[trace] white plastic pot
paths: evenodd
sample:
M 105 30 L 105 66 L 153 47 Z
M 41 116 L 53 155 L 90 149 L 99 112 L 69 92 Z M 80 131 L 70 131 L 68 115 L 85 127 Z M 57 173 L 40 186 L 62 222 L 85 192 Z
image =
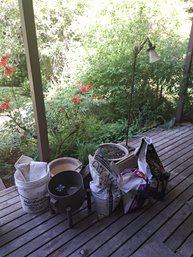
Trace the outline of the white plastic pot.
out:
M 118 150 L 121 149 L 119 150 L 123 151 L 124 155 L 119 157 L 112 158 L 108 158 L 109 161 L 113 161 L 116 162 L 121 160 L 125 158 L 129 155 L 129 152 L 127 148 L 120 144 L 112 143 L 102 143 L 104 144 L 100 144 L 98 147 L 99 150 L 101 148 L 104 153 L 106 152 L 104 151 L 108 151 L 108 148 L 112 148 L 111 147 Z

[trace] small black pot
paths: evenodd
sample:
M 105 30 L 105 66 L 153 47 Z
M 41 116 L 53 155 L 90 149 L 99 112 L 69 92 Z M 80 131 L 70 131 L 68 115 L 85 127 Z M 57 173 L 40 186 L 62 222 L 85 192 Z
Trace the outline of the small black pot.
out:
M 85 199 L 85 193 L 83 180 L 82 176 L 78 172 L 72 171 L 65 171 L 57 174 L 51 178 L 48 184 L 48 191 L 50 198 L 50 206 L 53 211 L 60 212 L 66 212 L 68 208 L 71 212 L 76 210 L 81 207 Z

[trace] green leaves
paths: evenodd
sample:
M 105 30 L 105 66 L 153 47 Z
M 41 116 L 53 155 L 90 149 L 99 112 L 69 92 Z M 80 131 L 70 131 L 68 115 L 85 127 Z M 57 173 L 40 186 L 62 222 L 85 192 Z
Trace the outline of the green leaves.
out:
M 147 50 L 147 44 L 137 58 L 134 88 L 133 103 L 131 109 L 131 122 L 129 131 L 130 136 L 141 131 L 173 117 L 179 87 L 181 80 L 190 27 L 189 15 L 187 11 L 191 12 L 190 5 L 184 7 L 184 1 L 178 0 L 154 0 L 150 1 L 140 0 L 124 0 L 120 1 L 110 0 L 72 0 L 43 1 L 33 0 L 42 78 L 45 97 L 46 111 L 51 154 L 52 158 L 63 155 L 79 156 L 85 160 L 89 152 L 93 151 L 96 145 L 105 142 L 117 142 L 125 139 L 125 131 L 128 115 L 128 103 L 131 90 L 131 84 L 133 57 L 133 50 L 141 44 L 148 35 L 160 56 L 160 61 L 152 65 L 148 63 Z M 15 71 L 11 77 L 5 79 L 0 73 L 0 92 L 2 100 L 8 97 L 12 97 L 11 106 L 13 113 L 12 119 L 7 126 L 8 130 L 14 132 L 18 140 L 13 139 L 14 149 L 20 148 L 23 153 L 32 153 L 37 157 L 33 112 L 31 106 L 30 92 L 21 30 L 18 3 L 14 0 L 9 0 L 9 5 L 6 1 L 1 3 L 0 31 L 0 53 L 10 54 Z M 192 112 L 192 88 L 190 88 L 187 100 L 187 114 Z M 86 86 L 89 82 L 92 86 L 92 90 L 81 92 L 80 80 Z M 20 111 L 25 112 L 20 117 Z M 192 77 L 189 84 L 192 86 Z M 186 4 L 191 2 L 186 0 Z

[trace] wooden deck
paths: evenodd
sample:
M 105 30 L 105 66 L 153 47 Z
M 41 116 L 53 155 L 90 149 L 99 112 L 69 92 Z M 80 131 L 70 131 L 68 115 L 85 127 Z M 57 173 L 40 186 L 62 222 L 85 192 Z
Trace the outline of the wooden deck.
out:
M 124 257 L 128 256 L 137 257 L 171 257 L 178 256 L 189 257 L 193 256 L 193 124 L 182 124 L 181 126 L 166 130 L 162 129 L 154 129 L 144 134 L 151 137 L 166 170 L 171 173 L 167 194 L 163 202 L 152 200 L 150 205 L 143 209 L 124 215 L 122 208 L 118 208 L 111 216 L 99 221 L 96 214 L 94 202 L 90 213 L 86 207 L 86 202 L 79 211 L 76 212 L 73 217 L 74 225 L 73 229 L 68 228 L 67 218 L 65 214 L 53 215 L 48 211 L 44 213 L 34 214 L 27 214 L 22 210 L 19 197 L 15 187 L 11 187 L 7 189 L 0 191 L 0 256 L 11 256 L 18 257 L 27 256 L 40 257 L 47 256 L 76 257 L 81 256 L 104 257 Z M 132 140 L 134 145 L 138 146 L 141 135 Z

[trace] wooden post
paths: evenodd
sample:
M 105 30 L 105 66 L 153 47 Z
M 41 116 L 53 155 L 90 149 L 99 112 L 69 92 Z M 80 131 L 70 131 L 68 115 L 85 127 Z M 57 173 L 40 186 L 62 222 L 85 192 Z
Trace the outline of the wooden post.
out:
M 32 99 L 35 118 L 36 129 L 38 141 L 38 145 L 39 159 L 42 161 L 49 162 L 49 147 L 47 131 L 47 125 L 45 111 L 44 100 L 40 70 L 39 58 L 38 53 L 37 40 L 35 26 L 33 6 L 32 0 L 18 0 L 20 12 L 22 29 L 24 42 L 28 72 L 28 77 L 29 77 Z
M 176 123 L 180 123 L 182 121 L 183 115 L 184 106 L 189 84 L 189 79 L 191 71 L 191 67 L 193 55 L 193 21 L 192 24 L 189 41 L 186 56 L 184 68 L 183 77 L 181 84 L 179 93 L 179 97 L 177 105 L 176 116 Z

